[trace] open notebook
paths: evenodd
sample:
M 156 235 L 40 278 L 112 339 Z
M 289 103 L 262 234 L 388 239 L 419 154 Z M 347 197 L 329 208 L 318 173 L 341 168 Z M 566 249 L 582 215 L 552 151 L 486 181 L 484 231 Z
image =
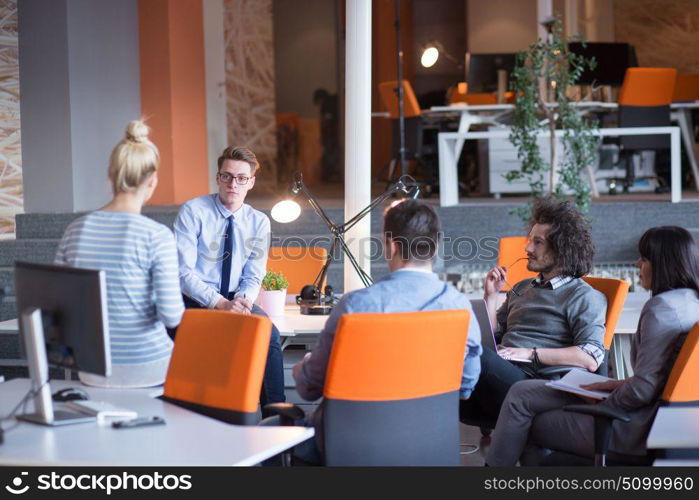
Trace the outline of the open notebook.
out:
M 546 385 L 555 389 L 594 399 L 602 400 L 607 398 L 610 393 L 605 391 L 593 391 L 584 389 L 579 386 L 593 383 L 607 381 L 613 379 L 603 376 L 594 374 L 581 369 L 573 369 L 560 379 L 548 382 Z

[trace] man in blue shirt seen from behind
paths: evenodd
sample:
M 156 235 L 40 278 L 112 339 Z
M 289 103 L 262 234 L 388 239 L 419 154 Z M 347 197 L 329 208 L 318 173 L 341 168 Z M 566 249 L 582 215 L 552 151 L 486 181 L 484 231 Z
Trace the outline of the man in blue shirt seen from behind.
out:
M 179 260 L 179 275 L 186 308 L 204 308 L 233 311 L 239 313 L 265 315 L 264 311 L 253 303 L 258 296 L 262 280 L 266 272 L 267 255 L 270 241 L 270 222 L 268 216 L 244 203 L 246 195 L 255 184 L 255 177 L 260 167 L 255 155 L 250 149 L 239 147 L 227 147 L 218 159 L 218 170 L 216 176 L 218 192 L 196 198 L 187 202 L 181 207 L 174 225 L 174 230 Z M 262 406 L 268 403 L 285 401 L 282 358 L 279 330 L 273 326 L 260 400 Z
M 433 260 L 437 250 L 437 243 L 440 227 L 438 215 L 432 207 L 418 200 L 406 200 L 387 209 L 384 215 L 384 245 L 390 273 L 369 287 L 345 294 L 334 308 L 322 331 L 317 344 L 292 370 L 297 390 L 304 399 L 312 401 L 322 397 L 328 363 L 339 319 L 343 314 L 369 312 L 406 312 L 457 309 L 471 309 L 469 300 L 449 284 L 442 282 L 432 270 Z M 464 360 L 460 398 L 468 399 L 478 379 L 480 371 L 481 338 L 478 323 L 472 313 L 469 328 L 466 356 Z M 317 447 L 313 440 L 296 447 L 296 455 L 308 462 L 320 462 L 318 449 L 322 449 L 322 442 Z M 316 427 L 316 441 L 322 436 L 322 403 L 310 418 L 310 423 Z M 400 343 L 400 332 L 396 332 L 396 342 Z

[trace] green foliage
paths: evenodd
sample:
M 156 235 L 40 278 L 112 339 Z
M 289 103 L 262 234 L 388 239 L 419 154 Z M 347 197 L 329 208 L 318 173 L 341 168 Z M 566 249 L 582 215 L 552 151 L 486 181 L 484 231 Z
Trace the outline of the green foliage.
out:
M 264 277 L 262 281 L 262 289 L 268 291 L 283 290 L 288 288 L 288 283 L 284 276 L 281 272 L 276 272 L 269 270 Z
M 590 201 L 590 187 L 580 171 L 595 163 L 599 138 L 592 134 L 597 127 L 596 120 L 583 117 L 576 109 L 569 95 L 569 90 L 579 79 L 586 68 L 595 69 L 595 61 L 568 51 L 568 43 L 575 39 L 564 37 L 560 15 L 558 16 L 547 40 L 539 40 L 517 55 L 517 64 L 511 79 L 511 89 L 517 96 L 509 140 L 517 149 L 517 155 L 522 169 L 509 171 L 504 177 L 510 182 L 522 179 L 528 179 L 533 199 L 551 193 L 558 198 L 568 198 L 566 191 L 571 191 L 576 204 L 583 212 L 588 212 Z M 548 161 L 542 158 L 536 134 L 547 128 L 553 137 L 554 129 L 563 129 L 563 152 L 555 152 L 555 139 L 551 141 L 551 154 Z M 545 175 L 549 177 L 549 186 L 553 186 L 553 173 L 554 157 L 563 155 L 562 161 L 555 161 L 560 165 L 557 172 L 558 178 L 553 190 L 547 189 Z M 526 206 L 512 211 L 524 220 L 529 218 L 531 211 L 531 200 Z M 542 80 L 548 95 L 542 95 Z

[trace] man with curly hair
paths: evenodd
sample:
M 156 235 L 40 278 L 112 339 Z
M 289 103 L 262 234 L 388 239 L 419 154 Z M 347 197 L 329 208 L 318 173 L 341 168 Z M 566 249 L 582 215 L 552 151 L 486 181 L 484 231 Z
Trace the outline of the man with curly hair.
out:
M 484 295 L 492 327 L 499 341 L 498 352 L 485 348 L 481 358 L 481 375 L 470 400 L 462 402 L 462 415 L 471 416 L 477 415 L 479 419 L 496 419 L 507 392 L 514 383 L 524 379 L 544 377 L 546 367 L 562 365 L 579 367 L 595 372 L 604 360 L 605 352 L 603 341 L 605 329 L 606 299 L 603 294 L 595 290 L 582 279 L 592 268 L 594 252 L 589 223 L 573 205 L 546 196 L 535 201 L 529 226 L 529 241 L 525 250 L 528 258 L 528 269 L 539 273 L 535 279 L 526 279 L 514 285 L 499 310 L 497 306 L 498 296 L 506 283 L 507 269 L 496 265 L 485 277 Z

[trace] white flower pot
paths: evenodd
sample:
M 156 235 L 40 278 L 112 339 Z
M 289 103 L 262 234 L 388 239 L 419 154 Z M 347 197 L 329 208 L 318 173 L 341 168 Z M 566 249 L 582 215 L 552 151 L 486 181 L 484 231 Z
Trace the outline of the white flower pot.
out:
M 268 316 L 283 316 L 284 314 L 285 302 L 287 290 L 283 289 L 284 290 L 274 290 L 270 291 L 262 290 L 259 293 L 257 302 L 260 307 L 266 312 Z

